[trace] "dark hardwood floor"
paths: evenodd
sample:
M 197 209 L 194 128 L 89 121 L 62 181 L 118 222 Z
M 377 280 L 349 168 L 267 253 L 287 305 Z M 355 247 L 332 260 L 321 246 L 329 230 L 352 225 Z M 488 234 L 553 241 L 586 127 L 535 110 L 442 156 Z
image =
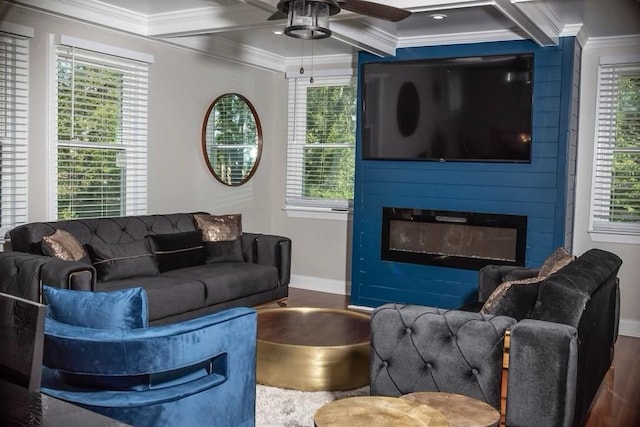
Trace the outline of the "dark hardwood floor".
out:
M 613 366 L 601 386 L 586 423 L 584 427 L 640 427 L 640 338 L 620 336 L 616 344 Z M 288 306 L 293 307 L 312 307 L 345 308 L 350 303 L 347 296 L 290 288 Z

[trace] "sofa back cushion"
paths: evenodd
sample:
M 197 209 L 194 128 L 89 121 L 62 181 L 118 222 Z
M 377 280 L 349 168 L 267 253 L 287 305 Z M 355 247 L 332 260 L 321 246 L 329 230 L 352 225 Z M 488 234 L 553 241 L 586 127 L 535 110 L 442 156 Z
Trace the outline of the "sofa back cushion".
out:
M 117 329 L 126 330 L 148 327 L 148 305 L 146 291 L 142 288 L 131 288 L 123 290 L 106 292 L 76 291 L 47 286 L 43 286 L 44 299 L 48 306 L 48 316 L 62 323 L 89 328 L 111 330 Z
M 67 220 L 51 222 L 35 222 L 19 226 L 9 231 L 7 235 L 10 240 L 11 250 L 44 255 L 41 244 L 44 236 L 52 235 L 58 228 L 70 233 L 82 244 L 102 245 L 107 244 L 119 244 L 133 241 L 144 240 L 148 235 L 184 232 L 196 230 L 195 224 L 192 213 L 174 213 L 176 214 L 131 216 L 117 217 Z

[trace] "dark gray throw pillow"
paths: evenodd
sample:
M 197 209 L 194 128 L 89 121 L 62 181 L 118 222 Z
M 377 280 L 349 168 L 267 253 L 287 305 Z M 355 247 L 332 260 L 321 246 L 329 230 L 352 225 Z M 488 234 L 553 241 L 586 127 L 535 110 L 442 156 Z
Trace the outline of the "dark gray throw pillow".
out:
M 111 245 L 98 245 L 86 244 L 85 246 L 90 256 L 92 263 L 96 269 L 99 281 L 105 281 L 123 279 L 133 277 L 157 275 L 159 272 L 152 253 L 146 240 L 142 240 Z
M 189 232 L 151 235 L 149 237 L 152 249 L 157 261 L 159 270 L 161 272 L 192 266 L 204 264 L 206 256 L 205 249 L 202 239 L 202 234 L 200 230 L 190 231 Z

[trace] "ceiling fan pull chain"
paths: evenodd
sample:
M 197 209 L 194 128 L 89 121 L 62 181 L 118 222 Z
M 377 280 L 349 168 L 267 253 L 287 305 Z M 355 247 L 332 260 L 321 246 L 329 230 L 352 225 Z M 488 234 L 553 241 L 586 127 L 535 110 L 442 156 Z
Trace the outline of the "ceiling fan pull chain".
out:
M 301 64 L 299 72 L 302 76 L 303 75 L 305 71 L 304 68 L 304 41 L 305 40 L 301 39 Z
M 313 42 L 311 45 L 311 72 L 310 83 L 313 84 L 314 82 L 313 73 L 314 75 L 314 65 L 313 58 L 314 60 Z

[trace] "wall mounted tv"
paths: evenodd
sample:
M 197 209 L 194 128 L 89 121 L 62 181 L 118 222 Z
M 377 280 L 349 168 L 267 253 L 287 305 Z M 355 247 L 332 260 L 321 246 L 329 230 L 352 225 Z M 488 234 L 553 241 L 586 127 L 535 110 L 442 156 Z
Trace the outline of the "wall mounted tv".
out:
M 362 159 L 399 160 L 531 162 L 532 99 L 533 89 L 533 54 L 519 54 L 368 63 L 362 64 Z

